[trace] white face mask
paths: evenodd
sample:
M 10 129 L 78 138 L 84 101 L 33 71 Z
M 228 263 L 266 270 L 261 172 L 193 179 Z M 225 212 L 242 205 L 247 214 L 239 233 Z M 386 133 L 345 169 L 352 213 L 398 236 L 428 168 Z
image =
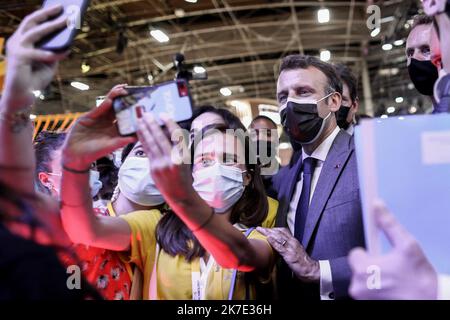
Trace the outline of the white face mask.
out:
M 241 197 L 244 191 L 243 178 L 242 176 L 243 172 L 238 168 L 217 163 L 213 165 L 193 172 L 193 186 L 202 199 L 206 201 L 210 207 L 214 208 L 216 213 L 223 213 L 229 210 Z
M 123 193 L 126 198 L 133 202 L 143 206 L 155 206 L 164 203 L 164 198 L 156 187 L 154 182 L 151 176 L 149 160 L 146 158 L 133 157 L 129 156 L 125 160 L 119 170 L 118 177 L 118 185 L 121 193 Z
M 100 174 L 98 171 L 94 170 L 90 170 L 90 177 L 89 181 L 91 193 L 92 198 L 94 198 L 99 192 L 103 185 L 101 181 L 100 180 Z

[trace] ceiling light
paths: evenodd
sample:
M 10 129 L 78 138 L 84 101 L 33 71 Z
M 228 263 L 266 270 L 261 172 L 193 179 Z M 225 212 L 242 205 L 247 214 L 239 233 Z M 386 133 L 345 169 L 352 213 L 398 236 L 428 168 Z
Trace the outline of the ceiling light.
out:
M 279 149 L 281 150 L 292 149 L 292 148 L 291 144 L 286 142 L 283 142 L 279 144 Z
M 86 73 L 89 72 L 91 68 L 90 65 L 85 62 L 83 62 L 81 66 L 81 69 L 82 73 Z
M 376 28 L 371 32 L 370 36 L 371 34 L 371 37 L 375 37 L 380 33 L 381 29 L 380 28 Z
M 182 9 L 175 9 L 175 12 L 174 13 L 176 17 L 181 18 L 185 16 L 185 11 Z
M 384 114 L 383 115 L 382 114 L 380 118 L 382 119 L 384 119 L 388 118 L 388 115 Z
M 320 60 L 324 61 L 325 62 L 329 61 L 331 58 L 331 52 L 328 50 L 322 50 L 320 53 Z
M 387 76 L 396 75 L 400 72 L 399 68 L 388 68 L 384 69 L 380 69 L 379 71 L 379 75 L 383 76 Z
M 392 44 L 384 44 L 382 47 L 382 48 L 384 51 L 388 51 L 392 50 L 393 46 Z
M 185 0 L 186 2 L 191 3 L 197 3 L 197 0 Z
M 225 87 L 220 89 L 220 93 L 224 96 L 231 96 L 232 92 L 229 88 Z
M 73 82 L 71 82 L 71 86 L 72 86 L 77 89 L 83 91 L 89 90 L 89 85 L 79 82 L 75 81 Z
M 417 108 L 415 106 L 411 106 L 409 109 L 409 113 L 412 114 L 416 113 L 417 112 Z
M 387 113 L 391 114 L 395 112 L 396 110 L 396 108 L 392 106 L 390 107 L 388 107 L 386 111 L 387 111 Z
M 326 23 L 330 21 L 330 13 L 329 9 L 324 8 L 317 11 L 317 18 L 319 23 Z
M 36 90 L 32 91 L 33 94 L 36 98 L 40 96 L 41 95 L 41 91 L 39 90 Z
M 404 100 L 404 98 L 402 97 L 397 97 L 395 100 L 396 103 L 402 103 Z
M 35 120 L 36 119 L 36 115 L 32 114 L 31 113 L 29 117 L 31 121 L 32 120 Z
M 395 46 L 402 46 L 404 44 L 404 40 L 400 39 L 401 40 L 396 40 L 394 43 Z
M 150 31 L 150 35 L 159 42 L 162 43 L 170 42 L 169 41 L 170 39 L 169 38 L 164 32 L 158 29 L 155 29 Z
M 193 73 L 201 74 L 206 72 L 206 69 L 202 66 L 194 66 L 193 71 L 195 72 Z

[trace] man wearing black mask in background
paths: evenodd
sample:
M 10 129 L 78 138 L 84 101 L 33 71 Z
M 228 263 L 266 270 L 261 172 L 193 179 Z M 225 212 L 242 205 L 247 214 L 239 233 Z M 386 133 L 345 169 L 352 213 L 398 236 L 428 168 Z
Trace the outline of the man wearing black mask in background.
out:
M 440 77 L 436 82 L 434 88 L 434 98 L 437 102 L 435 109 L 436 113 L 445 113 L 450 112 L 450 0 L 423 0 L 424 9 L 427 14 L 434 17 L 434 25 L 432 29 L 430 42 L 431 50 L 431 61 L 438 68 Z
M 258 164 L 261 166 L 261 169 L 266 168 L 266 169 L 270 168 L 272 170 L 262 170 L 261 173 L 263 178 L 275 174 L 278 170 L 279 164 L 276 158 L 278 142 L 278 132 L 276 123 L 268 117 L 260 115 L 253 119 L 249 127 L 249 132 L 250 130 L 252 140 L 256 144 Z M 277 165 L 273 166 L 273 161 L 275 161 Z
M 362 220 L 358 178 L 353 140 L 351 136 L 337 126 L 335 114 L 342 104 L 342 84 L 333 66 L 310 56 L 293 55 L 284 58 L 281 64 L 277 85 L 277 97 L 283 126 L 291 141 L 300 144 L 302 149 L 296 150 L 289 165 L 281 169 L 272 179 L 272 194 L 276 195 L 279 202 L 276 224 L 277 228 L 259 230 L 268 237 L 268 241 L 282 257 L 278 264 L 277 283 L 279 298 L 299 301 L 303 299 L 337 299 L 348 298 L 348 290 L 351 273 L 347 258 L 349 252 L 353 247 L 365 246 Z
M 353 135 L 354 133 L 354 128 L 356 124 L 356 115 L 358 111 L 359 107 L 358 89 L 358 80 L 354 75 L 349 67 L 343 64 L 336 64 L 335 68 L 338 75 L 341 78 L 343 86 L 342 104 L 339 110 L 336 114 L 337 122 L 338 126 L 346 131 L 348 134 Z
M 431 55 L 430 42 L 433 25 L 433 18 L 425 15 L 419 15 L 415 17 L 414 22 L 406 43 L 406 51 L 408 71 L 412 82 L 417 90 L 423 95 L 429 96 L 433 104 L 433 113 L 438 113 L 436 110 L 437 104 L 433 96 L 434 85 L 438 78 L 438 70 L 431 61 Z

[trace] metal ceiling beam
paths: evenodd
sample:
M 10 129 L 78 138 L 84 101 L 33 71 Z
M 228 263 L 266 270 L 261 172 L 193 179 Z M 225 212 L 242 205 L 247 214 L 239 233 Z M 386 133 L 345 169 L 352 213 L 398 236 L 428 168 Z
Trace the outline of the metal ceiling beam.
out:
M 236 29 L 236 25 L 229 26 L 220 26 L 209 28 L 200 29 L 170 34 L 171 39 L 183 38 L 195 35 L 207 34 L 224 32 L 228 31 L 232 31 Z M 269 22 L 262 22 L 243 24 L 240 28 L 270 28 L 274 27 L 279 26 L 280 22 L 278 21 L 273 21 Z M 131 41 L 128 46 L 128 48 L 132 48 L 136 46 L 149 44 L 160 45 L 153 39 L 147 36 L 147 38 L 135 41 Z M 108 47 L 89 53 L 84 56 L 90 57 L 102 54 L 110 53 L 115 51 L 115 47 Z M 346 25 L 348 20 L 335 20 L 332 25 L 337 25 L 341 24 Z M 316 22 L 313 20 L 309 21 L 307 20 L 303 20 L 298 22 L 301 24 L 313 24 Z M 359 20 L 354 22 L 357 24 L 365 24 L 365 20 Z M 345 39 L 345 34 L 341 36 Z M 304 38 L 308 35 L 304 35 L 303 38 Z
M 262 8 L 267 9 L 282 9 L 284 8 L 289 9 L 292 5 L 295 7 L 317 7 L 321 4 L 317 1 L 296 1 L 291 4 L 290 2 L 274 3 L 266 3 L 262 6 L 261 4 L 253 5 L 233 6 L 232 9 L 234 12 L 243 11 L 257 10 Z M 142 19 L 127 23 L 127 26 L 132 27 L 153 23 L 162 22 L 179 18 L 174 14 L 169 15 L 157 17 L 146 19 Z M 193 11 L 185 12 L 184 18 L 191 17 L 214 14 L 219 14 L 227 11 L 227 8 L 216 8 L 212 9 L 208 9 Z M 344 1 L 329 1 L 323 3 L 328 7 L 347 7 L 348 3 Z M 354 5 L 365 7 L 366 4 L 363 2 L 358 2 Z

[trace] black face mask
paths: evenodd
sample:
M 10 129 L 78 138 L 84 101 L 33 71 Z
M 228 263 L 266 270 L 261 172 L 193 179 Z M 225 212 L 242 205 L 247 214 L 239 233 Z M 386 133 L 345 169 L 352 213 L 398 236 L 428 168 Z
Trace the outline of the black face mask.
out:
M 416 59 L 411 59 L 411 63 L 408 67 L 409 74 L 412 81 L 415 87 L 422 95 L 430 96 L 434 95 L 433 94 L 434 85 L 437 80 L 439 75 L 437 69 L 431 61 L 420 61 Z
M 275 145 L 271 141 L 261 140 L 257 140 L 256 143 L 257 155 L 258 163 L 261 167 L 262 166 L 268 165 L 272 161 L 276 154 Z
M 339 127 L 345 130 L 347 130 L 350 124 L 350 123 L 347 122 L 347 118 L 350 110 L 350 107 L 345 106 L 341 106 L 337 113 L 336 112 L 337 123 Z
M 282 124 L 287 133 L 292 140 L 301 144 L 309 144 L 315 141 L 320 135 L 324 128 L 325 123 L 324 119 L 319 116 L 317 103 L 298 103 L 293 101 L 294 99 L 289 98 L 285 108 L 280 113 Z M 316 102 L 318 102 L 326 98 L 325 97 Z

